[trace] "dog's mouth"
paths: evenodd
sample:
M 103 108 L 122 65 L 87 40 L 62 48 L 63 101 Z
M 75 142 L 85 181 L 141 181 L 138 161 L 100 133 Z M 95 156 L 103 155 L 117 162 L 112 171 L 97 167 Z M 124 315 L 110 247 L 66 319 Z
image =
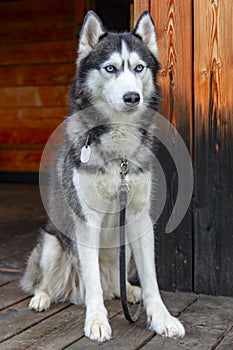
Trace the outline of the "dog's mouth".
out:
M 125 113 L 130 114 L 135 112 L 141 107 L 138 105 L 136 106 L 124 106 L 122 111 Z

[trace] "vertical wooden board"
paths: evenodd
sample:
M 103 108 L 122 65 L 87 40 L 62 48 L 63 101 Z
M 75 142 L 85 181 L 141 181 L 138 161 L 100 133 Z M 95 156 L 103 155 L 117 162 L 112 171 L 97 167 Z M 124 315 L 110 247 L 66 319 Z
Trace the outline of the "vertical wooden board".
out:
M 196 292 L 227 295 L 233 295 L 233 282 L 232 278 L 233 268 L 232 260 L 233 250 L 233 217 L 232 213 L 233 201 L 233 123 L 232 115 L 233 99 L 232 75 L 233 71 L 233 39 L 232 35 L 233 29 L 232 19 L 233 15 L 233 2 L 213 0 L 211 1 L 194 1 L 194 92 L 195 114 L 195 172 L 196 176 L 195 191 L 195 270 L 194 287 Z
M 134 0 L 134 6 L 133 11 L 134 20 L 133 22 L 135 27 L 137 21 L 141 14 L 145 11 L 149 11 L 150 9 L 150 0 Z
M 192 0 L 171 0 L 161 2 L 155 1 L 150 1 L 150 11 L 154 21 L 156 29 L 159 53 L 159 60 L 161 64 L 161 70 L 159 76 L 159 83 L 161 87 L 161 104 L 160 113 L 164 116 L 174 125 L 184 141 L 192 156 L 192 145 L 193 141 L 192 136 Z M 159 160 L 162 164 L 167 180 L 167 200 L 164 211 L 159 223 L 157 243 L 158 259 L 158 269 L 159 281 L 162 288 L 172 290 L 176 289 L 190 291 L 192 291 L 192 215 L 190 207 L 181 224 L 170 234 L 164 234 L 164 228 L 174 205 L 176 198 L 179 179 L 175 168 L 172 159 L 169 159 L 168 154 L 161 149 L 158 153 Z M 170 137 L 170 144 L 177 156 L 179 154 L 178 145 L 175 139 Z

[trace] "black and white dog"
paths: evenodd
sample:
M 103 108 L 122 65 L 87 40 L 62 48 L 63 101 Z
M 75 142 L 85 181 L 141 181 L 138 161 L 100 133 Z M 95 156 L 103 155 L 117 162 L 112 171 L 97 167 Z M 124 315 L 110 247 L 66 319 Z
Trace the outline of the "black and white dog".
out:
M 170 337 L 185 336 L 184 328 L 178 319 L 171 316 L 161 299 L 158 287 L 154 262 L 154 240 L 151 203 L 155 196 L 153 182 L 153 140 L 151 136 L 156 125 L 153 116 L 158 107 L 159 91 L 156 81 L 159 64 L 157 58 L 158 51 L 154 25 L 149 12 L 143 13 L 132 33 L 112 33 L 106 32 L 100 20 L 94 12 L 90 11 L 86 16 L 81 33 L 78 50 L 77 71 L 71 91 L 71 114 L 65 121 L 65 138 L 55 160 L 51 176 L 48 204 L 48 209 L 50 220 L 46 228 L 42 230 L 40 240 L 30 256 L 22 283 L 23 289 L 34 294 L 29 307 L 37 311 L 45 310 L 54 302 L 69 300 L 76 304 L 84 303 L 86 307 L 85 335 L 93 340 L 102 341 L 110 339 L 112 334 L 104 299 L 119 297 L 119 246 L 118 242 L 119 230 L 119 209 L 118 194 L 121 181 L 121 160 L 127 160 L 128 168 L 125 180 L 129 190 L 126 222 L 127 248 L 127 263 L 133 253 L 142 288 L 127 283 L 127 296 L 129 302 L 138 302 L 142 296 L 150 328 L 157 333 Z

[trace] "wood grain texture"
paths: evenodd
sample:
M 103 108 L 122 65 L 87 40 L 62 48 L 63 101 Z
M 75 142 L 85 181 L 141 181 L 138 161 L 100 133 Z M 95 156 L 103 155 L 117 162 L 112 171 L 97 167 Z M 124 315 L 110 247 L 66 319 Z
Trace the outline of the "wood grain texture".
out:
M 107 342 L 102 344 L 101 346 L 103 350 L 108 349 L 114 350 L 119 349 L 119 350 L 132 349 L 140 349 L 142 345 L 155 336 L 154 333 L 149 330 L 146 325 L 146 316 L 143 311 L 138 321 L 134 323 L 130 323 L 126 321 L 122 313 L 120 313 L 112 318 L 110 322 L 112 328 L 113 334 L 113 339 L 111 339 L 110 343 Z M 171 311 L 173 315 L 177 315 L 197 298 L 193 295 L 189 294 L 189 295 L 182 294 L 183 298 L 179 293 L 172 294 L 172 293 L 163 292 L 162 295 L 166 303 Z M 67 350 L 86 349 L 90 350 L 92 349 L 96 349 L 96 343 L 91 341 L 86 338 L 82 338 L 67 348 Z M 155 347 L 154 347 L 156 349 L 160 349 Z
M 186 334 L 184 338 L 174 340 L 157 337 L 154 338 L 142 349 L 147 350 L 157 349 L 170 350 L 193 349 L 203 350 L 219 349 L 215 347 L 217 345 L 220 339 L 224 338 L 227 331 L 231 328 L 232 322 L 232 312 L 231 308 L 232 302 L 232 298 L 219 298 L 201 295 L 198 299 L 187 308 L 179 317 L 181 321 L 185 326 L 186 330 Z M 228 350 L 232 349 L 232 347 L 225 347 L 224 349 Z M 227 338 L 226 343 L 227 345 Z
M 40 0 L 31 1 L 23 0 L 15 1 L 0 1 L 0 135 L 0 171 L 38 171 L 42 149 L 48 138 L 49 133 L 61 123 L 68 114 L 68 87 L 75 73 L 75 62 L 77 54 L 77 34 L 80 29 L 85 10 L 88 6 L 85 1 L 75 0 L 50 0 L 46 1 Z
M 27 298 L 27 296 L 22 290 L 20 287 L 19 281 L 18 280 L 7 284 L 7 285 L 1 287 L 1 293 L 0 306 L 0 310 L 4 310 L 3 309 L 8 307 Z
M 24 87 L 0 88 L 0 104 L 2 108 L 5 108 L 14 106 L 15 108 L 28 107 L 59 107 L 57 106 L 63 107 L 67 106 L 68 102 L 68 89 L 66 85 L 61 86 L 56 86 L 55 88 L 50 86 L 36 87 Z
M 11 170 L 12 171 L 30 171 L 28 172 L 35 171 L 39 171 L 39 166 L 42 154 L 42 149 L 40 150 L 34 150 L 31 145 L 28 145 L 28 149 L 19 150 L 19 146 L 17 149 L 9 150 L 1 150 L 0 159 L 0 170 L 3 171 Z
M 16 129 L 21 130 L 25 128 L 49 129 L 53 130 L 62 122 L 63 122 L 65 118 L 69 113 L 69 107 L 29 107 L 25 107 L 13 108 L 0 108 L 0 128 L 3 129 L 11 128 L 14 132 Z
M 195 119 L 195 168 L 196 178 L 195 189 L 195 266 L 194 287 L 196 292 L 202 292 L 214 294 L 232 295 L 233 287 L 232 277 L 233 235 L 233 218 L 232 214 L 233 200 L 233 122 L 232 114 L 233 106 L 233 88 L 232 84 L 233 64 L 233 42 L 232 38 L 233 26 L 232 20 L 233 12 L 233 3 L 228 1 L 220 1 L 215 0 L 203 2 L 199 1 L 194 2 L 194 85 Z
M 150 9 L 150 0 L 134 0 L 134 4 L 133 15 L 134 17 L 133 26 L 135 26 L 138 19 L 144 11 L 149 11 Z
M 56 88 L 50 86 L 36 87 L 24 87 L 4 88 L 0 88 L 0 104 L 3 108 L 7 108 L 8 106 L 19 107 L 59 107 L 57 106 L 63 107 L 67 106 L 68 102 L 68 89 L 65 85 L 63 86 L 56 86 Z
M 76 67 L 74 62 L 70 62 L 66 63 L 37 64 L 16 65 L 4 66 L 0 66 L 0 87 L 31 86 L 36 86 L 53 85 L 53 86 L 66 84 L 70 84 L 73 77 L 75 73 Z
M 23 43 L 12 45 L 2 45 L 0 52 L 0 61 L 2 66 L 7 65 L 25 64 L 40 63 L 51 63 L 60 62 L 58 63 L 74 62 L 76 58 L 77 42 L 74 40 L 69 40 L 65 41 L 43 42 L 30 43 L 26 45 Z
M 56 349 L 60 349 L 73 343 L 75 340 L 83 338 L 84 313 L 85 313 L 84 308 L 73 305 L 66 307 L 64 303 L 53 305 L 52 310 L 45 311 L 50 317 L 46 317 L 41 313 L 35 313 L 29 310 L 25 310 L 26 326 L 30 321 L 33 326 L 33 315 L 44 319 L 38 324 L 34 321 L 35 326 L 30 329 L 26 329 L 24 333 L 19 334 L 3 343 L 1 349 L 13 350 L 19 346 L 23 349 L 30 349 L 33 347 L 40 349 L 52 350 Z M 109 316 L 112 317 L 121 310 L 121 306 L 119 300 L 114 303 L 111 303 L 109 308 Z M 59 318 L 57 315 L 50 316 L 50 315 L 54 309 L 57 310 L 62 308 L 65 309 L 59 312 Z M 19 327 L 19 325 L 16 321 L 15 327 Z M 108 307 L 109 302 L 106 302 L 106 306 Z M 23 327 L 21 321 L 21 328 Z M 8 309 L 10 314 L 10 308 Z M 96 346 L 96 343 L 92 343 Z
M 225 335 L 221 340 L 218 345 L 217 344 L 216 350 L 225 350 L 229 349 L 230 350 L 233 346 L 232 347 L 233 341 L 233 327 L 231 327 L 231 328 Z
M 162 95 L 160 112 L 164 116 L 174 125 L 184 141 L 190 153 L 192 154 L 192 46 L 192 0 L 170 0 L 161 2 L 155 1 L 150 1 L 150 11 L 155 23 L 159 52 L 159 60 L 161 64 L 161 70 L 159 76 L 159 83 L 161 87 Z M 157 260 L 159 279 L 161 287 L 167 289 L 192 290 L 192 215 L 190 207 L 182 222 L 176 230 L 169 234 L 164 233 L 165 226 L 175 202 L 177 193 L 178 181 L 177 173 L 172 160 L 168 153 L 164 150 L 160 149 L 158 155 L 167 179 L 167 201 L 161 218 L 159 222 L 157 245 L 158 258 Z M 176 154 L 178 151 L 176 139 L 171 137 L 170 142 L 170 146 Z
M 11 1 L 9 5 L 9 1 L 0 1 L 0 20 L 2 21 L 11 19 L 14 20 L 19 18 L 23 21 L 27 20 L 31 20 L 33 23 L 33 20 L 44 18 L 51 18 L 51 16 L 57 18 L 73 18 L 74 10 L 74 0 L 50 0 L 46 1 L 40 0 L 31 1 L 23 0 L 17 1 Z
M 42 313 L 36 312 L 31 311 L 28 309 L 29 299 L 28 299 L 15 304 L 8 308 L 1 311 L 1 320 L 0 341 L 10 338 L 13 334 L 18 333 L 28 328 L 28 327 L 38 323 L 38 321 L 42 320 L 46 317 Z M 53 304 L 51 308 L 45 312 L 47 317 L 55 313 L 56 314 L 59 310 L 68 308 L 68 310 L 73 306 L 69 307 L 69 303 L 62 303 L 58 304 Z M 2 349 L 17 349 L 18 345 L 13 339 L 13 343 L 15 347 L 11 348 L 12 340 L 8 341 L 1 346 Z M 27 345 L 21 344 L 22 348 L 30 349 L 32 344 L 26 341 Z M 31 336 L 36 338 L 36 334 L 29 332 Z M 11 321 L 14 313 L 14 322 Z M 70 312 L 66 310 L 67 313 Z
M 5 20 L 0 22 L 0 45 L 7 44 L 7 45 L 12 44 L 22 43 L 22 40 L 26 45 L 32 42 L 41 41 L 54 41 L 69 40 L 72 38 L 76 39 L 76 29 L 73 18 L 69 19 L 65 18 L 48 18 L 46 19 L 40 18 L 33 20 L 33 26 L 31 18 L 22 22 L 20 17 L 13 20 Z
M 120 300 L 115 299 L 105 302 L 113 332 L 113 338 L 108 342 L 101 344 L 87 340 L 83 335 L 84 315 L 84 308 L 62 303 L 56 304 L 46 312 L 36 313 L 28 309 L 29 298 L 17 288 L 18 281 L 11 283 L 0 288 L 0 294 L 1 306 L 5 309 L 0 312 L 0 318 L 2 322 L 0 334 L 6 341 L 1 342 L 1 350 L 32 349 L 50 349 L 89 350 L 99 348 L 109 350 L 147 349 L 170 350 L 194 349 L 199 350 L 232 350 L 232 323 L 233 317 L 232 298 L 215 297 L 185 293 L 178 293 L 162 292 L 162 298 L 170 311 L 181 319 L 186 328 L 186 338 L 174 340 L 165 339 L 154 334 L 146 329 L 146 322 L 143 323 L 144 311 L 142 311 L 142 320 L 131 325 L 124 319 Z M 38 186 L 26 185 L 0 184 L 0 208 L 1 240 L 6 246 L 0 248 L 0 257 L 5 250 L 4 261 L 6 265 L 12 256 L 13 248 L 17 249 L 16 266 L 20 266 L 22 259 L 26 257 L 25 248 L 34 245 L 36 238 L 36 228 L 41 225 L 41 217 L 44 217 L 44 209 L 40 202 L 39 190 Z M 12 278 L 19 278 L 18 274 L 4 274 L 0 273 L 0 283 L 6 283 Z
M 26 145 L 30 144 L 31 145 L 44 145 L 48 140 L 53 131 L 54 130 L 52 130 L 29 128 L 21 130 L 12 130 L 11 128 L 7 129 L 1 129 L 0 127 L 0 144 L 3 145 Z

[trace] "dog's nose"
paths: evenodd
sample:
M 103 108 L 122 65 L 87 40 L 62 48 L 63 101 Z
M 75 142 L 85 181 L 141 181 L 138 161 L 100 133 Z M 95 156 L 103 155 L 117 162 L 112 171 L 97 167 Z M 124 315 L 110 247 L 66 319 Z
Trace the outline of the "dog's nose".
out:
M 136 92 L 129 92 L 125 94 L 124 94 L 123 98 L 125 105 L 130 106 L 137 106 L 139 104 L 140 100 L 140 95 Z

